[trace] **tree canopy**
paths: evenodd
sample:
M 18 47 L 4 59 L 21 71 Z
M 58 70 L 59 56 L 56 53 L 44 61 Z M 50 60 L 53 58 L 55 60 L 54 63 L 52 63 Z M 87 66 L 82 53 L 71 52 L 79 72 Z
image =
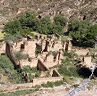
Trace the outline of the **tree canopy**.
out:
M 59 34 L 63 34 L 63 31 L 64 27 L 67 23 L 67 19 L 63 16 L 59 15 L 54 17 L 54 22 L 51 21 L 50 17 L 46 16 L 40 19 L 40 17 L 39 19 L 35 13 L 31 14 L 33 13 L 27 13 L 25 14 L 22 16 L 21 16 L 14 20 L 10 21 L 6 24 L 4 28 L 4 32 L 6 32 L 8 34 L 15 34 L 19 33 L 24 35 L 25 34 L 29 34 L 33 31 L 39 32 L 39 33 L 48 35 L 49 34 L 55 34 L 55 33 Z
M 73 40 L 72 40 L 74 45 L 76 45 L 82 47 L 94 47 L 96 35 L 97 35 L 97 25 L 92 25 L 90 22 L 86 21 L 72 21 L 72 23 L 71 21 L 69 25 L 68 28 L 69 26 L 69 31 L 71 36 Z

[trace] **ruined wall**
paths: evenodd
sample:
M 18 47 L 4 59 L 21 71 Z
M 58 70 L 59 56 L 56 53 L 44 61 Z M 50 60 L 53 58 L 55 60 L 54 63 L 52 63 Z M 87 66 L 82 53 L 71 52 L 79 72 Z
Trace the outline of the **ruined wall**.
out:
M 38 60 L 37 67 L 38 70 L 43 71 L 47 71 L 48 69 L 43 63 L 41 60 Z
M 11 44 L 8 42 L 6 42 L 6 50 L 5 48 L 6 52 L 6 53 L 9 58 L 14 65 L 15 68 L 19 68 L 18 67 L 20 68 L 19 63 L 15 57 L 12 51 L 12 46 L 13 48 L 12 44 Z
M 0 85 L 0 91 L 7 91 L 8 92 L 13 91 L 19 89 L 20 90 L 21 89 L 25 89 L 32 88 L 37 85 L 46 84 L 48 82 L 54 82 L 63 80 L 63 78 L 61 77 L 50 77 L 48 78 L 39 78 L 33 79 L 33 83 L 29 83 L 19 84 L 14 84 L 10 85 L 12 84 L 8 85 Z

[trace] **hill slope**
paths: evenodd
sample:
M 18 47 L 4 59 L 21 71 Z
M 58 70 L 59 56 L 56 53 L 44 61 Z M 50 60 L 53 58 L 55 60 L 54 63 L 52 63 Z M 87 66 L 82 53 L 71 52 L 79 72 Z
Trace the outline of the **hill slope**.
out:
M 35 11 L 44 16 L 44 15 L 48 15 L 53 16 L 57 14 L 63 14 L 68 17 L 71 18 L 75 18 L 77 17 L 82 19 L 82 18 L 86 19 L 87 18 L 90 20 L 95 21 L 96 18 L 97 20 L 97 8 L 96 4 L 97 6 L 97 1 L 95 0 L 0 0 L 0 22 L 1 28 L 3 27 L 3 23 L 6 23 L 7 21 L 8 20 L 15 17 L 20 14 L 27 11 Z

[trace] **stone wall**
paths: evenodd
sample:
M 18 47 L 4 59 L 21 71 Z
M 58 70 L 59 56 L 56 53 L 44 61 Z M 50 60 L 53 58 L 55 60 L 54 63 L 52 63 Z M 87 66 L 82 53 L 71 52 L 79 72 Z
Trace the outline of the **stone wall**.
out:
M 33 83 L 29 83 L 19 84 L 14 84 L 10 85 L 12 84 L 4 85 L 0 85 L 0 91 L 4 91 L 11 92 L 9 91 L 19 90 L 17 89 L 21 90 L 25 89 L 32 88 L 37 85 L 46 84 L 48 82 L 54 82 L 59 81 L 64 79 L 61 77 L 50 77 L 48 78 L 39 78 L 33 79 Z
M 11 61 L 14 65 L 15 68 L 21 67 L 19 65 L 19 60 L 18 62 L 14 55 L 12 51 L 12 47 L 13 47 L 11 43 L 7 42 L 6 43 L 6 50 L 5 50 L 7 55 Z
M 39 58 L 37 65 L 37 69 L 41 71 L 47 71 L 48 69 Z

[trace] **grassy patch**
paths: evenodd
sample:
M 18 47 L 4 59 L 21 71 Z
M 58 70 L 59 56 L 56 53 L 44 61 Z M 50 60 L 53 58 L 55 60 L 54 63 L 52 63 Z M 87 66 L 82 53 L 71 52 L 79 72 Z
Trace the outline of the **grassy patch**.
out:
M 58 68 L 58 72 L 64 77 L 64 81 L 68 83 L 70 83 L 74 82 L 76 80 L 73 78 L 80 78 L 78 73 L 77 70 L 76 66 L 73 64 L 76 64 L 78 62 L 74 59 L 77 58 L 77 55 L 72 52 L 68 53 L 65 52 L 64 55 L 65 58 L 63 59 L 62 63 Z M 73 82 L 71 82 L 71 81 L 72 81 Z
M 8 77 L 9 81 L 15 83 L 19 83 L 23 82 L 22 75 L 21 73 L 17 72 L 17 70 L 15 70 L 13 64 L 12 63 L 6 55 L 2 55 L 1 57 L 0 55 L 0 73 L 4 75 L 2 76 L 6 75 Z
M 72 60 L 68 58 L 67 57 L 64 61 L 63 59 L 62 65 L 59 66 L 58 71 L 62 76 L 68 76 L 79 77 L 76 66 L 73 64 L 76 63 Z
M 3 40 L 4 38 L 5 33 L 0 32 L 0 40 Z
M 58 81 L 54 82 L 47 82 L 47 84 L 43 84 L 40 86 L 48 88 L 49 87 L 53 88 L 54 87 L 59 86 L 63 84 L 63 81 Z
M 22 90 L 17 91 L 9 93 L 0 93 L 0 96 L 18 96 L 28 94 L 32 93 L 39 90 L 40 89 L 36 88 L 34 89 Z

